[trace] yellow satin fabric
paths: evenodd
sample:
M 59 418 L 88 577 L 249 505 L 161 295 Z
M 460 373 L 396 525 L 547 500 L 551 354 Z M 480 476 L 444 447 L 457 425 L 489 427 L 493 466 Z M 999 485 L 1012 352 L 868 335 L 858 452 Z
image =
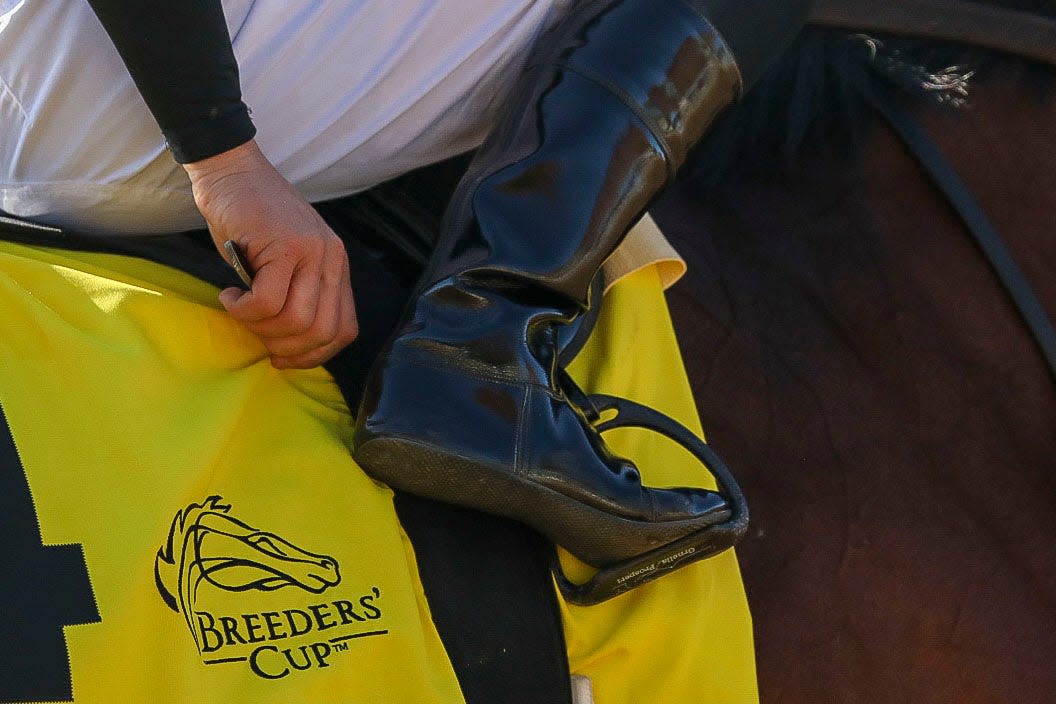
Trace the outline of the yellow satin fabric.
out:
M 669 704 L 698 703 L 745 704 L 758 701 L 751 620 L 734 552 L 730 551 L 693 564 L 597 606 L 562 605 L 571 672 L 590 677 L 596 702 L 607 704 Z M 663 271 L 652 265 L 623 277 L 609 290 L 593 336 L 568 370 L 586 392 L 618 395 L 647 405 L 668 415 L 702 436 L 699 420 L 665 300 Z M 628 428 L 610 431 L 605 438 L 613 450 L 636 461 L 646 485 L 716 487 L 713 479 L 683 450 L 668 439 L 649 431 Z M 563 552 L 562 563 L 573 580 L 584 580 L 592 570 Z
M 120 701 L 209 704 L 462 702 L 457 680 L 431 621 L 411 547 L 395 516 L 389 490 L 366 477 L 348 455 L 352 425 L 349 410 L 325 370 L 275 371 L 259 342 L 219 309 L 214 288 L 180 272 L 140 260 L 0 243 L 0 398 L 26 472 L 44 544 L 81 544 L 101 622 L 65 627 L 75 703 L 96 704 Z M 590 677 L 597 703 L 755 702 L 750 620 L 732 553 L 696 565 L 596 608 L 563 607 L 572 672 Z M 590 390 L 606 390 L 653 404 L 695 428 L 696 419 L 655 268 L 645 268 L 614 286 L 598 329 L 573 370 Z M 611 438 L 615 448 L 634 457 L 666 458 L 674 450 L 629 430 Z M 680 462 L 641 462 L 649 483 L 694 483 L 701 476 Z

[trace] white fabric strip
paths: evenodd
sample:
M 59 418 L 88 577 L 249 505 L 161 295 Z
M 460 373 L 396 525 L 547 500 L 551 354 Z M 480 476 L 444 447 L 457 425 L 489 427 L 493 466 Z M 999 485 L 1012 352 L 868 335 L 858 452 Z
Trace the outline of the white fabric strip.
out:
M 572 675 L 572 698 L 573 704 L 594 704 L 592 685 L 590 678 L 582 675 Z

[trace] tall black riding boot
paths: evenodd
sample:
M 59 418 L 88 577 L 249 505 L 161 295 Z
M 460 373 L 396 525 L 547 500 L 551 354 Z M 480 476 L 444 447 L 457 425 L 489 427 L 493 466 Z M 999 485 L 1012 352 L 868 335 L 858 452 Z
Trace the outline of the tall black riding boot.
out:
M 399 330 L 374 365 L 358 415 L 354 457 L 370 475 L 401 490 L 524 521 L 589 564 L 604 566 L 633 558 L 724 521 L 731 513 L 720 494 L 703 490 L 644 488 L 633 464 L 612 454 L 585 416 L 556 361 L 558 329 L 575 321 L 590 305 L 591 283 L 603 263 L 723 109 L 738 97 L 745 83 L 784 48 L 798 30 L 804 3 L 798 0 L 608 0 L 582 3 L 533 49 L 527 70 L 516 83 L 497 126 L 479 152 L 450 204 L 436 252 Z

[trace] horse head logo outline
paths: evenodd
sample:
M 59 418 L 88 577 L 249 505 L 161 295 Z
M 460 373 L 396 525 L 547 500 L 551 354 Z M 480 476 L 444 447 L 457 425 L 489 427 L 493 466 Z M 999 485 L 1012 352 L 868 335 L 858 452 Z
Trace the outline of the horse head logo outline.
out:
M 166 543 L 157 553 L 155 564 L 155 581 L 162 598 L 173 611 L 182 612 L 200 651 L 201 647 L 193 621 L 194 606 L 200 588 L 204 583 L 228 592 L 273 591 L 284 588 L 297 588 L 317 595 L 341 582 L 339 565 L 333 557 L 308 552 L 272 532 L 258 530 L 229 515 L 231 506 L 222 502 L 222 496 L 209 496 L 202 504 L 193 503 L 177 513 L 172 522 Z

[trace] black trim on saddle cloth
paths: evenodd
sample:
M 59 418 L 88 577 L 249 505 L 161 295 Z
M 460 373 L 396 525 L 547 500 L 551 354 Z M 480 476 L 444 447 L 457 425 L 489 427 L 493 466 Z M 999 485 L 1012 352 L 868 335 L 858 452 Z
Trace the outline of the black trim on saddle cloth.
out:
M 572 704 L 568 661 L 559 609 L 550 572 L 554 547 L 531 529 L 512 521 L 396 492 L 394 503 L 400 522 L 413 544 L 431 614 L 468 704 Z M 467 162 L 462 157 L 417 171 L 363 193 L 316 206 L 344 242 L 348 251 L 360 329 L 358 340 L 327 364 L 350 408 L 357 409 L 364 377 L 395 324 L 437 236 L 441 214 Z M 133 256 L 173 267 L 219 287 L 240 285 L 237 277 L 218 254 L 205 230 L 171 235 L 104 237 L 47 228 L 0 215 L 0 239 L 28 244 Z
M 68 701 L 72 699 L 73 687 L 63 628 L 68 625 L 94 623 L 100 620 L 99 607 L 95 602 L 81 544 L 44 545 L 27 477 L 4 412 L 0 406 L 0 530 L 4 536 L 4 552 L 0 557 L 0 635 L 0 699 L 7 701 Z

